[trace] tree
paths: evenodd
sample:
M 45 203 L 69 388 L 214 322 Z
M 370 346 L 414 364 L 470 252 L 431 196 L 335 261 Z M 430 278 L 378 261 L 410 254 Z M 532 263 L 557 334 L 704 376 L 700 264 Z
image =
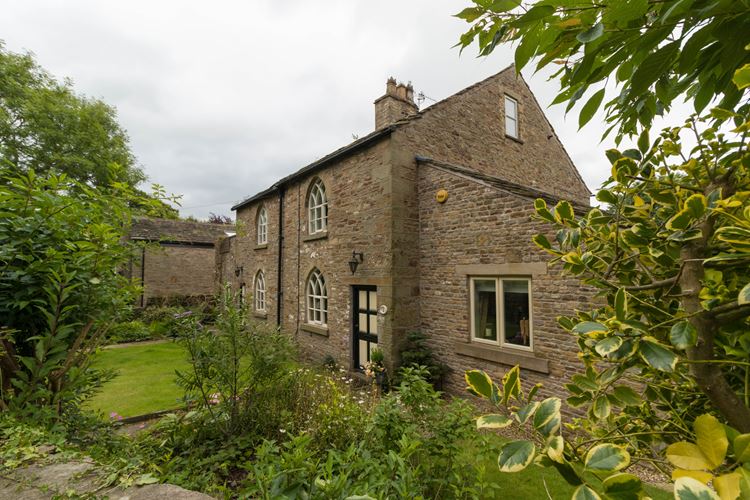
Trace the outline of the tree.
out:
M 588 417 L 573 426 L 590 434 L 573 445 L 563 440 L 556 397 L 534 404 L 530 397 L 512 410 L 516 421 L 529 422 L 544 439 L 545 454 L 564 477 L 579 485 L 575 498 L 597 498 L 580 469 L 611 474 L 598 486 L 610 497 L 637 498 L 639 488 L 631 478 L 616 473 L 630 464 L 629 452 L 658 464 L 663 462 L 657 450 L 670 442 L 684 452 L 705 470 L 677 473 L 710 479 L 706 471 L 722 466 L 728 448 L 712 453 L 731 433 L 735 463 L 747 462 L 743 445 L 750 437 L 750 154 L 750 107 L 748 103 L 750 10 L 748 1 L 644 0 L 602 2 L 553 0 L 524 3 L 512 0 L 478 1 L 457 15 L 473 24 L 458 44 L 465 47 L 478 40 L 481 54 L 488 54 L 501 42 L 518 41 L 515 54 L 517 72 L 536 57 L 538 70 L 554 62 L 562 66 L 553 76 L 562 86 L 555 101 L 571 108 L 590 90 L 599 87 L 580 109 L 579 125 L 587 124 L 613 87 L 619 94 L 604 105 L 605 116 L 618 141 L 637 134 L 637 148 L 606 151 L 612 174 L 596 195 L 601 206 L 579 215 L 563 200 L 552 209 L 542 200 L 535 201 L 536 216 L 554 227 L 554 239 L 538 234 L 533 241 L 567 271 L 598 290 L 602 305 L 558 320 L 576 338 L 586 370 L 568 383 L 568 405 L 585 409 Z M 499 390 L 480 372 L 469 372 L 466 379 L 475 392 L 503 404 L 522 395 L 510 371 Z M 652 138 L 649 128 L 655 115 L 663 113 L 681 95 L 700 113 Z M 534 447 L 525 442 L 516 442 L 499 456 L 507 471 L 520 470 L 533 459 Z M 717 478 L 718 484 L 743 482 L 742 495 L 750 495 L 750 475 L 741 465 L 736 476 Z M 676 492 L 701 491 L 701 498 L 714 498 L 712 492 L 683 478 L 678 481 Z M 704 413 L 714 413 L 735 430 L 711 423 Z M 497 416 L 480 423 L 500 427 L 509 422 Z M 704 110 L 711 104 L 719 104 L 707 114 Z M 643 394 L 633 391 L 635 381 Z M 685 145 L 686 135 L 695 145 Z
M 115 181 L 124 182 L 133 187 L 145 179 L 145 175 L 135 164 L 135 159 L 129 148 L 127 135 L 117 122 L 114 108 L 99 100 L 76 95 L 70 82 L 59 83 L 35 62 L 31 54 L 17 54 L 7 51 L 0 42 L 0 154 L 22 171 L 34 170 L 37 174 L 54 173 L 65 173 L 73 180 L 95 186 L 105 186 Z
M 579 125 L 584 126 L 604 102 L 609 126 L 607 133 L 616 129 L 618 142 L 623 136 L 635 133 L 639 127 L 649 127 L 655 116 L 667 111 L 679 96 L 691 101 L 697 113 L 702 113 L 712 101 L 725 109 L 733 109 L 747 98 L 746 86 L 750 80 L 750 38 L 750 3 L 746 0 L 619 0 L 603 2 L 596 0 L 542 0 L 531 2 L 516 0 L 474 0 L 474 5 L 456 15 L 473 25 L 461 38 L 459 44 L 463 49 L 477 40 L 481 55 L 488 55 L 501 43 L 518 42 L 515 51 L 516 70 L 520 72 L 530 61 L 537 59 L 536 70 L 555 64 L 561 67 L 551 76 L 560 82 L 560 91 L 553 103 L 567 103 L 568 111 L 590 91 L 594 91 L 581 107 Z
M 231 217 L 223 214 L 217 214 L 210 212 L 209 216 L 207 221 L 212 224 L 228 224 L 230 225 L 234 223 Z

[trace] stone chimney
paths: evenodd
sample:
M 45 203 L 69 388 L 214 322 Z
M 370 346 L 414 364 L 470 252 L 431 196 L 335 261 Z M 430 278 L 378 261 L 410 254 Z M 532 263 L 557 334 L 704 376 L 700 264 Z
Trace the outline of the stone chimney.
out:
M 386 94 L 374 101 L 375 109 L 375 129 L 377 130 L 392 124 L 401 119 L 418 112 L 418 108 L 414 101 L 414 92 L 411 83 L 405 84 L 398 82 L 392 77 L 387 80 Z

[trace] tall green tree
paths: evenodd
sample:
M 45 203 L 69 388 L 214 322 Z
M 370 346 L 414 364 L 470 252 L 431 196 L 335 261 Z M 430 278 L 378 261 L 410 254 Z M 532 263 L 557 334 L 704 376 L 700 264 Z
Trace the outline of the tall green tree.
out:
M 114 182 L 123 182 L 133 187 L 145 180 L 145 175 L 137 165 L 129 146 L 127 134 L 117 122 L 115 109 L 101 101 L 76 94 L 69 81 L 59 82 L 37 64 L 31 54 L 17 54 L 6 50 L 0 41 L 0 155 L 21 171 L 33 170 L 39 175 L 64 173 L 70 178 L 92 186 L 106 186 Z
M 488 55 L 501 43 L 515 43 L 515 66 L 519 72 L 532 61 L 536 61 L 535 71 L 553 65 L 558 68 L 551 77 L 560 83 L 560 91 L 553 103 L 565 103 L 568 110 L 580 103 L 579 125 L 584 126 L 604 103 L 608 126 L 607 133 L 616 130 L 617 140 L 651 124 L 655 116 L 663 114 L 680 97 L 689 100 L 698 114 L 713 103 L 725 109 L 733 109 L 748 99 L 746 87 L 750 80 L 750 0 L 540 0 L 529 2 L 518 0 L 474 0 L 473 5 L 456 15 L 472 25 L 459 40 L 462 49 L 477 41 L 481 55 Z

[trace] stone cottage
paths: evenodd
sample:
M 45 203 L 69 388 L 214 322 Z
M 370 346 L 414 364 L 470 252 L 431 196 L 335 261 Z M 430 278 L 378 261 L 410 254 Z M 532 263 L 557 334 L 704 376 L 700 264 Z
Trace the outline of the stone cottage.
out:
M 216 261 L 224 279 L 234 283 L 248 299 L 251 314 L 295 336 L 305 357 L 320 361 L 329 356 L 355 371 L 363 365 L 376 345 L 384 351 L 389 367 L 398 363 L 399 345 L 409 331 L 421 330 L 426 335 L 437 356 L 452 368 L 447 387 L 463 391 L 463 370 L 480 367 L 497 376 L 519 363 L 528 382 L 543 381 L 552 392 L 577 368 L 574 341 L 556 325 L 556 316 L 569 312 L 587 299 L 575 280 L 566 279 L 547 267 L 547 257 L 530 242 L 533 235 L 549 229 L 531 219 L 534 198 L 542 197 L 552 204 L 563 198 L 582 208 L 588 205 L 590 193 L 526 83 L 512 66 L 420 111 L 414 103 L 412 87 L 388 80 L 385 94 L 375 101 L 375 131 L 281 179 L 269 188 L 235 205 L 239 234 L 226 243 Z
M 140 217 L 133 220 L 129 240 L 144 243 L 131 260 L 127 270 L 128 277 L 139 279 L 143 286 L 143 291 L 137 302 L 138 306 L 143 307 L 156 300 L 179 297 L 212 295 L 215 291 L 214 261 L 215 257 L 215 242 L 229 232 L 234 232 L 234 226 L 181 220 Z

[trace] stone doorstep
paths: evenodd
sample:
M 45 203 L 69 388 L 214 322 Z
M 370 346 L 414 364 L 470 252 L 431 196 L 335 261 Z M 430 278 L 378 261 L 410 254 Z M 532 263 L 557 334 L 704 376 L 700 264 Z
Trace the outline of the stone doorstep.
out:
M 19 500 L 47 500 L 56 495 L 64 495 L 72 490 L 79 494 L 93 494 L 99 496 L 105 496 L 113 500 L 159 500 L 163 499 L 184 500 L 208 500 L 214 497 L 198 492 L 192 491 L 170 484 L 153 484 L 126 488 L 116 487 L 109 489 L 100 489 L 100 476 L 92 460 L 84 459 L 62 463 L 35 464 L 0 475 L 0 498 Z

